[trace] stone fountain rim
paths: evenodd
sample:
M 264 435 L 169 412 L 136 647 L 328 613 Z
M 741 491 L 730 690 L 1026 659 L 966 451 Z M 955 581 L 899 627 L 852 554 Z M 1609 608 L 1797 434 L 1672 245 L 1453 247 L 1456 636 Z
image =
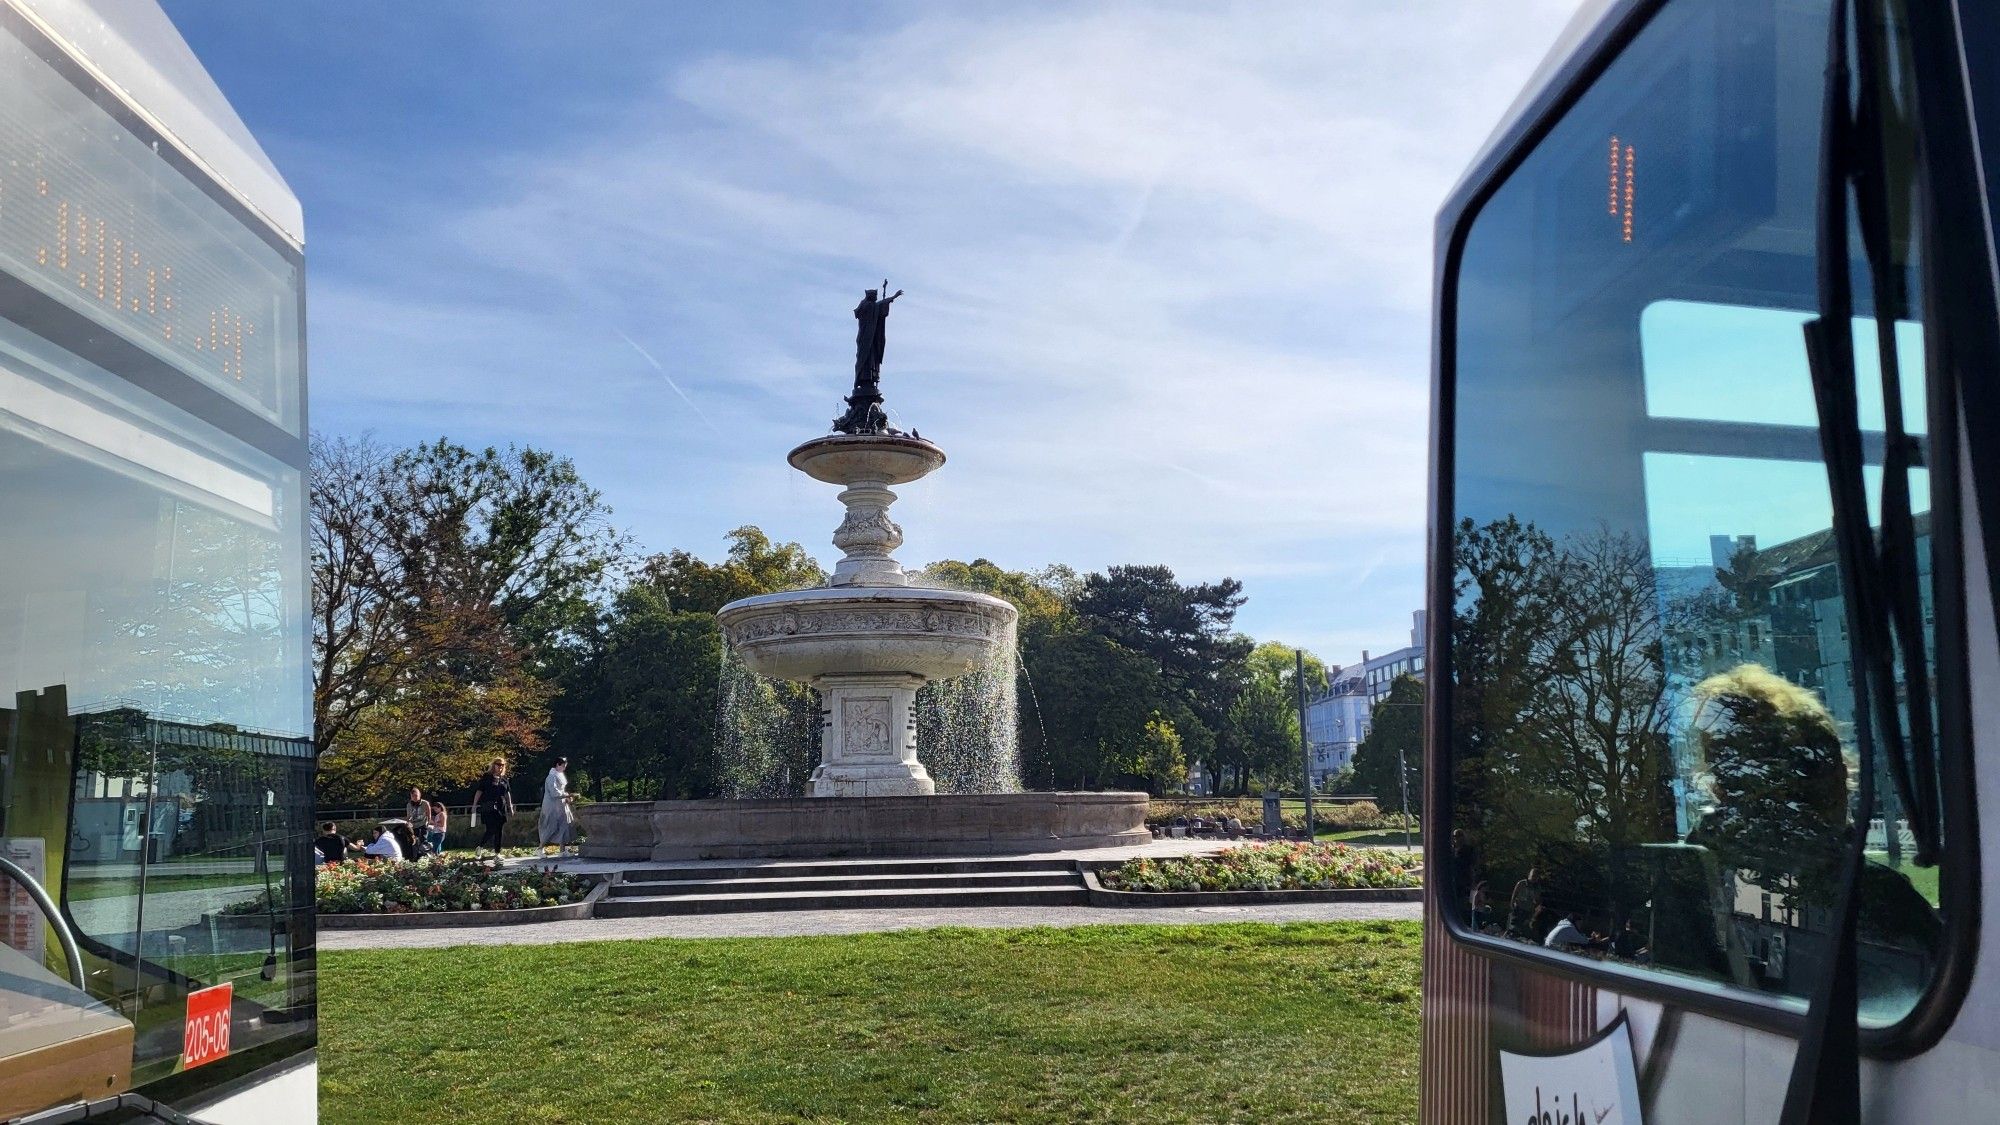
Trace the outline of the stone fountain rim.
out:
M 1004 599 L 978 592 L 927 587 L 847 586 L 825 586 L 801 590 L 785 591 L 742 598 L 726 604 L 717 611 L 718 619 L 734 616 L 756 609 L 778 606 L 816 605 L 823 603 L 868 603 L 947 602 L 965 606 L 978 606 L 1010 620 L 1018 616 L 1018 609 Z
M 942 448 L 927 439 L 905 435 L 852 435 L 835 433 L 808 440 L 791 450 L 786 461 L 794 468 L 826 483 L 848 483 L 839 479 L 822 478 L 808 469 L 807 464 L 825 454 L 840 453 L 882 452 L 920 458 L 925 464 L 921 471 L 887 483 L 908 483 L 927 475 L 946 463 L 947 458 Z

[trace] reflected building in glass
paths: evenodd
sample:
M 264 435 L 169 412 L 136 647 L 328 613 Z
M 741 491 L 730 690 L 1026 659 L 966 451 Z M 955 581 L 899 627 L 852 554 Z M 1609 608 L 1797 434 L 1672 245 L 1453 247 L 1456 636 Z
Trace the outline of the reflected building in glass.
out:
M 0 1118 L 151 1085 L 181 1072 L 191 994 L 225 988 L 231 1028 L 227 1062 L 172 1083 L 176 1104 L 199 1104 L 206 1082 L 308 1051 L 314 1043 L 310 594 L 306 560 L 302 241 L 297 202 L 156 7 L 54 5 L 35 23 L 5 4 L 0 11 L 0 369 L 0 848 L 20 873 L 0 880 Z M 60 917 L 51 925 L 24 880 L 45 888 Z

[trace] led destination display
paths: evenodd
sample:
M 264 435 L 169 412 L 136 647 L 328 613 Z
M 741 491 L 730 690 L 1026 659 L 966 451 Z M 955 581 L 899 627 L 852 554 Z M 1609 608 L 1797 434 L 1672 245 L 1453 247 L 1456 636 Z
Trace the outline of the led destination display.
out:
M 0 149 L 0 268 L 294 433 L 298 429 L 292 370 L 297 361 L 299 272 L 294 264 L 19 41 L 0 34 Z

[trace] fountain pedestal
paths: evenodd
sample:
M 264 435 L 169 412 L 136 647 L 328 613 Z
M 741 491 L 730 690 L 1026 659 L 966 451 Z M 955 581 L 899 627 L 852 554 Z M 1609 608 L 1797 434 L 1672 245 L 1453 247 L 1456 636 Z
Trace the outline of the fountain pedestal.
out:
M 811 794 L 818 797 L 928 796 L 935 792 L 935 784 L 917 757 L 913 711 L 915 693 L 926 681 L 923 675 L 893 672 L 876 674 L 823 675 L 812 681 L 820 694 L 822 710 L 822 761 L 811 777 Z

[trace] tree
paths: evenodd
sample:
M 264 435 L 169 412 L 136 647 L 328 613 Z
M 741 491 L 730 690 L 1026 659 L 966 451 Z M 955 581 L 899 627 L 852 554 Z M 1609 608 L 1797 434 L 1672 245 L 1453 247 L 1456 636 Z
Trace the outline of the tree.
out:
M 939 560 L 913 573 L 913 584 L 984 593 L 1004 599 L 1014 605 L 1020 615 L 1020 631 L 1024 634 L 1036 627 L 1054 623 L 1071 615 L 1062 586 L 1065 577 L 1073 580 L 1074 575 L 1065 568 L 1051 568 L 1039 573 L 1006 570 L 982 557 L 969 563 L 952 560 Z
M 1245 601 L 1240 581 L 1226 578 L 1214 584 L 1181 585 L 1166 566 L 1115 566 L 1084 578 L 1075 601 L 1076 612 L 1092 630 L 1154 662 L 1165 681 L 1212 730 L 1219 730 L 1240 683 L 1235 670 L 1249 655 L 1254 642 L 1231 631 L 1235 613 Z
M 1239 793 L 1247 791 L 1253 773 L 1275 788 L 1303 790 L 1305 771 L 1298 716 L 1298 688 L 1295 650 L 1272 641 L 1254 646 L 1244 663 L 1241 686 L 1230 708 L 1225 728 L 1217 739 L 1212 767 L 1218 779 L 1234 774 L 1232 788 Z M 1306 658 L 1308 691 L 1325 684 L 1325 666 L 1315 657 Z
M 423 656 L 402 666 L 391 692 L 355 716 L 332 751 L 320 760 L 319 786 L 329 800 L 362 804 L 380 803 L 414 784 L 433 791 L 462 787 L 474 780 L 494 757 L 513 761 L 541 749 L 551 687 L 532 673 L 491 608 L 449 603 L 431 606 L 414 622 L 411 649 Z
M 1713 805 L 1689 838 L 1714 850 L 1720 866 L 1769 891 L 1783 893 L 1803 905 L 1830 906 L 1839 887 L 1843 857 L 1840 843 L 1847 827 L 1849 770 L 1836 722 L 1816 695 L 1761 667 L 1747 664 L 1705 679 L 1695 688 L 1697 736 Z
M 373 801 L 412 784 L 447 788 L 469 779 L 464 766 L 475 758 L 531 753 L 541 746 L 552 680 L 563 668 L 563 652 L 586 644 L 595 616 L 591 602 L 624 543 L 607 522 L 608 511 L 567 459 L 533 449 L 469 451 L 445 440 L 391 454 L 366 439 L 315 443 L 312 462 L 316 748 L 322 753 L 321 795 L 328 800 Z
M 1254 642 L 1232 631 L 1234 616 L 1245 600 L 1238 580 L 1226 578 L 1217 583 L 1182 585 L 1166 566 L 1115 566 L 1086 576 L 1077 585 L 1072 605 L 1081 626 L 1149 662 L 1157 671 L 1162 688 L 1180 714 L 1175 723 L 1186 748 L 1213 766 L 1231 766 L 1239 779 L 1247 779 L 1245 749 L 1230 736 L 1230 715 L 1249 673 L 1245 664 Z
M 722 563 L 709 563 L 686 551 L 678 549 L 646 559 L 640 566 L 640 580 L 658 590 L 672 611 L 712 615 L 733 600 L 761 594 L 819 586 L 826 582 L 826 574 L 798 542 L 775 544 L 756 525 L 744 525 L 726 534 L 729 549 Z
M 309 539 L 312 556 L 314 713 L 314 750 L 323 758 L 365 711 L 391 692 L 403 668 L 419 657 L 410 634 L 412 608 L 398 553 L 386 527 L 380 501 L 389 453 L 369 439 L 336 439 L 314 436 L 310 449 Z
M 1132 767 L 1146 738 L 1145 725 L 1172 705 L 1157 667 L 1150 660 L 1073 621 L 1051 630 L 1032 645 L 1028 654 L 1039 713 L 1033 724 L 1022 723 L 1023 769 L 1026 781 L 1052 788 L 1101 788 L 1137 771 Z
M 721 562 L 708 562 L 683 549 L 652 556 L 638 566 L 630 581 L 616 592 L 562 678 L 562 691 L 554 706 L 552 741 L 581 779 L 599 793 L 606 782 L 623 782 L 625 794 L 637 800 L 640 789 L 659 799 L 708 797 L 727 788 L 719 731 L 723 692 L 722 641 L 714 611 L 739 598 L 822 584 L 825 574 L 798 542 L 775 543 L 757 527 L 746 525 L 727 534 L 728 550 Z M 809 687 L 779 683 L 758 686 L 756 694 L 787 734 L 770 753 L 789 756 L 781 765 L 802 781 L 816 752 L 817 715 Z
M 1425 690 L 1422 681 L 1408 675 L 1395 678 L 1387 695 L 1372 708 L 1368 734 L 1357 747 L 1351 766 L 1353 791 L 1373 795 L 1384 809 L 1401 809 L 1402 786 L 1407 777 L 1411 811 L 1420 810 L 1424 772 L 1423 713 Z
M 1184 788 L 1188 777 L 1187 762 L 1180 737 L 1171 721 L 1157 713 L 1147 721 L 1140 734 L 1130 772 L 1144 775 L 1149 781 L 1149 792 L 1160 793 Z
M 488 448 L 476 453 L 444 439 L 395 454 L 381 476 L 381 519 L 399 555 L 406 584 L 420 597 L 446 597 L 494 610 L 508 633 L 532 659 L 568 639 L 590 619 L 592 598 L 625 548 L 624 538 L 612 528 L 600 494 L 584 483 L 570 459 L 530 447 Z
M 674 612 L 660 588 L 641 582 L 621 592 L 611 615 L 602 667 L 602 704 L 606 711 L 605 737 L 596 754 L 587 757 L 594 773 L 653 782 L 655 800 L 708 796 L 716 791 L 714 734 L 718 711 L 718 671 L 722 639 L 711 614 Z
M 1454 824 L 1494 878 L 1505 881 L 1539 867 L 1555 896 L 1575 906 L 1594 901 L 1613 917 L 1627 917 L 1646 893 L 1641 844 L 1675 839 L 1668 729 L 1670 713 L 1665 655 L 1671 612 L 1643 541 L 1607 530 L 1568 536 L 1559 543 L 1510 517 L 1479 528 L 1464 522 L 1458 530 L 1452 668 L 1457 814 Z

